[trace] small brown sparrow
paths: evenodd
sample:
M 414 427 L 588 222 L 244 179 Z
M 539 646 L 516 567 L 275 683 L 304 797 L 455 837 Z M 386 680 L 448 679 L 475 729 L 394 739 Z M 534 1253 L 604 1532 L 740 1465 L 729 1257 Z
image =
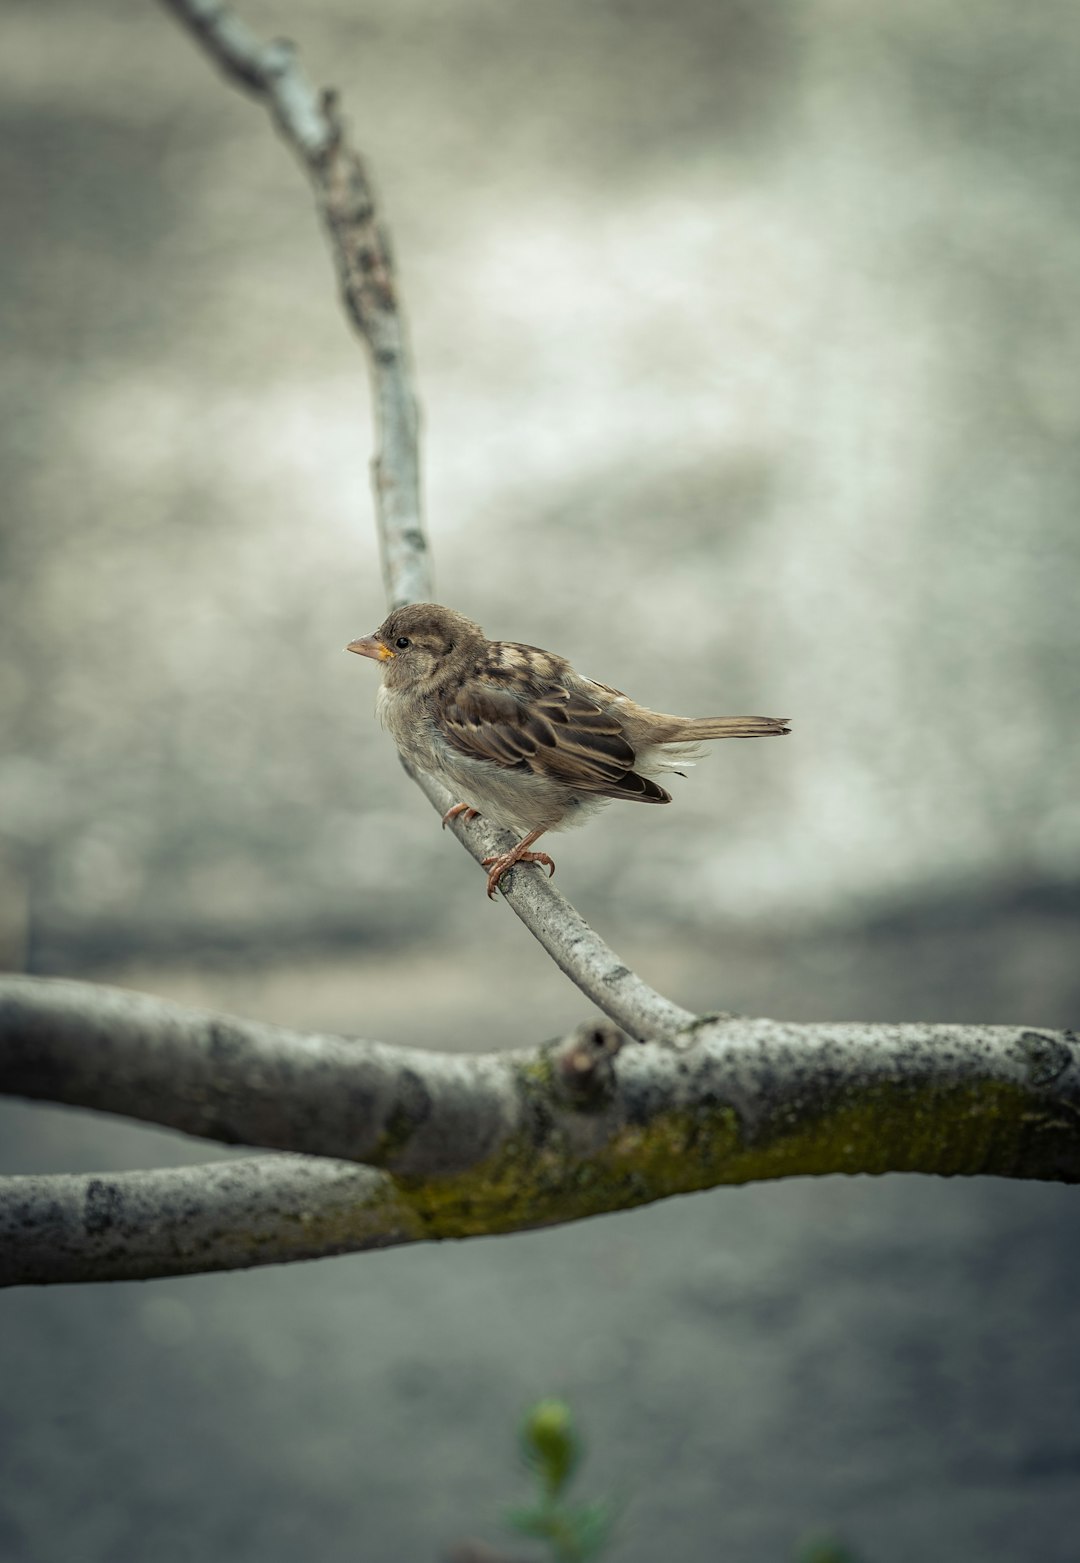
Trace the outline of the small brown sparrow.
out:
M 613 688 L 583 677 L 562 657 L 529 645 L 488 640 L 479 626 L 461 614 L 437 604 L 419 603 L 395 609 L 372 635 L 350 642 L 349 651 L 378 660 L 385 670 L 375 709 L 410 767 L 430 774 L 461 799 L 444 815 L 443 824 L 462 813 L 468 820 L 481 815 L 524 836 L 511 851 L 486 859 L 488 896 L 493 898 L 501 877 L 516 863 L 539 863 L 554 873 L 554 863 L 546 853 L 528 850 L 543 833 L 579 824 L 612 798 L 666 805 L 672 798 L 648 774 L 674 770 L 693 756 L 702 740 L 784 735 L 790 731 L 786 720 L 763 717 L 685 718 L 649 710 Z

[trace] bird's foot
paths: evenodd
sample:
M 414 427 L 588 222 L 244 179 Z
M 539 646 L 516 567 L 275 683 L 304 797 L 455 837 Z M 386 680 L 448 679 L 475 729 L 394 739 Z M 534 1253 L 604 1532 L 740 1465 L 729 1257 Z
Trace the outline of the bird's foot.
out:
M 493 899 L 501 879 L 508 870 L 519 863 L 533 863 L 549 868 L 549 878 L 554 876 L 555 866 L 553 859 L 547 853 L 524 850 L 527 842 L 521 842 L 519 846 L 506 853 L 497 856 L 485 858 L 482 862 L 482 866 L 490 869 L 487 879 L 487 896 Z
M 464 816 L 465 823 L 469 823 L 473 819 L 479 816 L 479 811 L 465 803 L 460 802 L 450 808 L 442 817 L 442 825 L 444 829 L 450 821 L 459 816 Z

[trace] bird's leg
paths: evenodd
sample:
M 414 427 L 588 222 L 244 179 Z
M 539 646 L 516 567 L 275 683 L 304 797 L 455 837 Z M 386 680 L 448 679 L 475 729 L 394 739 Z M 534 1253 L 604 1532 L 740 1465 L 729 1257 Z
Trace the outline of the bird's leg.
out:
M 464 814 L 466 823 L 479 816 L 479 811 L 464 802 L 459 802 L 448 810 L 442 817 L 442 825 L 444 829 L 450 821 L 459 816 Z
M 512 867 L 519 863 L 535 863 L 550 868 L 549 878 L 553 876 L 555 868 L 554 862 L 548 854 L 541 852 L 535 853 L 527 849 L 543 834 L 543 829 L 537 829 L 530 832 L 509 852 L 496 856 L 485 858 L 482 863 L 483 867 L 490 868 L 487 881 L 487 893 L 489 898 L 494 898 L 497 887 L 503 875 Z

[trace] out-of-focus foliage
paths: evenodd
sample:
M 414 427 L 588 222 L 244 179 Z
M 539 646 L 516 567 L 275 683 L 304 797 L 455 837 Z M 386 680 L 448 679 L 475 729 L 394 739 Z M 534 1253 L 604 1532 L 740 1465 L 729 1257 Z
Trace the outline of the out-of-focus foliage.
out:
M 568 1404 L 555 1398 L 535 1403 L 524 1420 L 520 1439 L 523 1458 L 536 1480 L 537 1492 L 534 1503 L 508 1510 L 507 1521 L 520 1532 L 545 1543 L 555 1563 L 585 1563 L 605 1552 L 615 1517 L 614 1507 L 606 1500 L 572 1504 L 565 1494 L 584 1451 Z

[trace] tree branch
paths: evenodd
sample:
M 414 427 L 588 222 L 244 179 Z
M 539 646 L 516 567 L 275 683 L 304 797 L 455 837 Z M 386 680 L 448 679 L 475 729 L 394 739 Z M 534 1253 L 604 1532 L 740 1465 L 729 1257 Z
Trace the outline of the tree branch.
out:
M 366 346 L 375 403 L 378 449 L 371 468 L 385 583 L 390 606 L 432 598 L 432 588 L 422 516 L 418 442 L 419 412 L 412 382 L 404 314 L 398 294 L 392 252 L 363 160 L 346 142 L 333 91 L 318 92 L 303 75 L 292 44 L 280 39 L 265 45 L 219 0 L 162 0 L 232 81 L 264 100 L 281 135 L 297 154 L 312 184 L 319 213 L 328 232 L 346 310 Z
M 390 606 L 433 596 L 420 508 L 417 402 L 412 387 L 402 308 L 397 294 L 389 243 L 361 157 L 345 143 L 334 94 L 314 90 L 301 71 L 291 44 L 279 41 L 264 45 L 218 0 L 163 0 L 232 81 L 263 98 L 285 140 L 294 148 L 309 174 L 334 255 L 345 306 L 367 348 L 382 448 L 373 465 L 377 527 Z M 692 1021 L 691 1014 L 657 993 L 625 966 L 568 902 L 537 873 L 508 874 L 500 888 L 513 909 L 565 973 L 605 1013 L 640 1039 L 660 1036 Z M 454 834 L 477 860 L 511 846 L 515 839 L 483 822 L 473 828 L 455 825 Z M 455 801 L 432 778 L 409 772 L 441 814 Z
M 328 1036 L 311 1037 L 94 987 L 19 978 L 0 983 L 0 1091 L 119 1112 L 209 1138 L 303 1152 L 107 1177 L 0 1178 L 0 1284 L 143 1277 L 264 1264 L 425 1240 L 522 1230 L 632 1206 L 718 1184 L 807 1174 L 908 1171 L 1080 1181 L 1080 1057 L 1076 1035 L 1007 1027 L 796 1025 L 719 1017 L 694 1019 L 630 973 L 541 876 L 515 870 L 504 892 L 514 909 L 584 993 L 635 1036 L 666 1041 L 628 1048 L 612 1025 L 592 1025 L 536 1050 L 481 1056 L 428 1054 Z M 392 604 L 431 596 L 420 516 L 416 406 L 389 250 L 360 158 L 345 145 L 332 96 L 314 93 L 286 44 L 262 45 L 216 0 L 164 0 L 233 80 L 262 97 L 308 171 L 332 244 L 347 308 L 368 349 L 377 410 L 376 507 L 388 594 Z M 501 837 L 481 821 L 454 831 L 478 858 L 498 846 Z M 441 813 L 450 801 L 434 781 L 415 778 Z
M 577 1219 L 718 1185 L 791 1176 L 899 1171 L 1080 1181 L 1080 1039 L 1072 1032 L 928 1025 L 790 1025 L 762 1019 L 704 1019 L 682 1034 L 678 1046 L 623 1046 L 614 1027 L 586 1027 L 536 1050 L 476 1056 L 434 1054 L 327 1036 L 306 1036 L 89 985 L 17 977 L 0 983 L 0 1085 L 6 1092 L 116 1111 L 214 1138 L 275 1146 L 374 1164 L 364 1167 L 289 1155 L 109 1176 L 0 1178 L 0 1285 L 118 1279 L 246 1267 L 421 1241 L 518 1231 Z
M 350 1159 L 415 1177 L 459 1172 L 495 1151 L 518 1127 L 511 1083 L 518 1055 L 434 1053 L 331 1035 L 305 1035 L 265 1023 L 213 1014 L 126 990 L 64 980 L 0 977 L 0 1089 L 3 1093 L 109 1112 L 221 1142 Z
M 624 964 L 542 872 L 527 866 L 513 869 L 500 882 L 500 890 L 511 908 L 561 969 L 599 1009 L 638 1041 L 663 1040 L 693 1023 L 696 1017 L 654 990 Z M 517 840 L 511 833 L 497 829 L 481 817 L 465 825 L 460 816 L 448 826 L 476 860 L 507 850 Z M 435 779 L 420 772 L 408 772 L 438 811 L 444 814 L 455 800 Z

